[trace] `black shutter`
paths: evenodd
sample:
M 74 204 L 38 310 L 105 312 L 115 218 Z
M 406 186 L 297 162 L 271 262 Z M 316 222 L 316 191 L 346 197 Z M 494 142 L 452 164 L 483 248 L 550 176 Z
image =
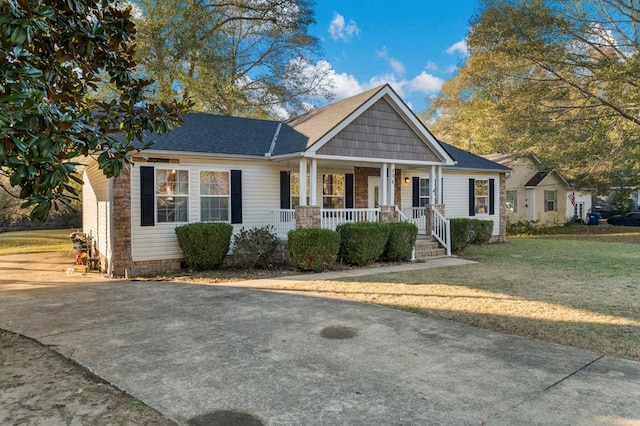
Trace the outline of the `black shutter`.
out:
M 291 209 L 291 191 L 290 176 L 290 172 L 286 171 L 280 171 L 280 209 Z
M 141 197 L 141 226 L 155 226 L 155 176 L 154 167 L 146 166 L 141 166 L 140 169 Z
M 412 188 L 413 186 L 412 195 L 412 207 L 420 207 L 420 192 L 419 194 L 420 186 L 420 178 L 418 177 L 413 177 L 412 180 Z
M 231 170 L 231 224 L 242 223 L 242 174 L 241 170 Z
M 489 179 L 489 214 L 494 216 L 495 212 L 495 199 L 494 201 L 495 193 L 495 179 Z
M 475 216 L 475 179 L 471 178 L 469 180 L 469 216 Z
M 354 174 L 345 174 L 345 208 L 354 208 Z

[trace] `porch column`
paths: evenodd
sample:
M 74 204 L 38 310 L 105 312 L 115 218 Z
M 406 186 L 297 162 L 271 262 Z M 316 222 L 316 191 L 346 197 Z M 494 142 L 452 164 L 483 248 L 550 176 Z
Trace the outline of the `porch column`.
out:
M 438 195 L 437 175 L 436 170 L 436 166 L 432 165 L 429 170 L 430 194 L 429 193 L 430 199 L 430 204 L 436 204 L 439 202 Z
M 388 204 L 391 205 L 395 205 L 395 164 L 392 163 L 390 166 L 389 175 L 387 180 L 389 188 L 389 197 Z
M 387 205 L 387 183 L 388 167 L 387 163 L 383 163 L 382 167 L 381 168 L 381 194 L 380 205 Z
M 312 158 L 310 169 L 310 201 L 309 206 L 317 206 L 317 160 Z
M 439 204 L 443 204 L 443 172 L 442 166 L 438 166 L 436 170 L 437 190 L 437 203 Z
M 303 157 L 300 161 L 299 169 L 300 193 L 300 197 L 299 206 L 306 206 L 307 204 L 306 199 L 307 201 L 307 184 L 306 186 L 307 178 L 306 180 L 307 172 L 307 159 Z

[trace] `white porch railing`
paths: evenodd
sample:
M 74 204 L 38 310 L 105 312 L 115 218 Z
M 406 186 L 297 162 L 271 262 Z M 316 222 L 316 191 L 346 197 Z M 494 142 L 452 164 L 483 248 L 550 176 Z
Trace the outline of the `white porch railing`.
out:
M 408 217 L 403 213 L 401 209 L 396 206 L 395 205 L 395 209 L 397 216 L 398 214 L 398 221 L 401 222 L 405 222 L 409 221 Z
M 451 248 L 450 225 L 450 221 L 439 211 L 434 207 L 432 207 L 432 216 L 433 220 L 432 225 L 432 230 L 431 235 L 439 241 L 441 245 L 445 248 L 447 252 L 447 256 L 451 256 Z
M 271 212 L 271 223 L 277 236 L 281 239 L 287 239 L 288 232 L 296 228 L 295 213 L 295 209 L 273 209 Z
M 365 222 L 363 221 L 375 222 L 379 221 L 380 208 L 360 208 L 358 209 L 323 209 L 322 212 L 321 227 L 324 229 L 328 229 L 335 230 L 338 225 L 349 222 Z
M 418 228 L 418 234 L 425 234 L 427 229 L 426 222 L 426 207 L 409 207 L 405 208 L 403 212 L 409 222 L 414 223 Z

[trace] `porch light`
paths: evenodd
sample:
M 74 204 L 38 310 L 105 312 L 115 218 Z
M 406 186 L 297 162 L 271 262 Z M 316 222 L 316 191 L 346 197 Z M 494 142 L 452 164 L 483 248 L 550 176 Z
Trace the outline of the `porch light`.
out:
M 405 177 L 404 179 L 404 183 L 408 184 L 409 182 L 410 184 L 410 179 L 409 177 Z

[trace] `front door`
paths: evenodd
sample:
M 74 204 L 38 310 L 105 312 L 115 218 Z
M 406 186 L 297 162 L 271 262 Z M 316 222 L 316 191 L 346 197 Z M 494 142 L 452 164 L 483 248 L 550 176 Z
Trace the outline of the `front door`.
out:
M 381 180 L 379 176 L 368 176 L 368 208 L 378 208 L 380 203 L 380 188 Z

